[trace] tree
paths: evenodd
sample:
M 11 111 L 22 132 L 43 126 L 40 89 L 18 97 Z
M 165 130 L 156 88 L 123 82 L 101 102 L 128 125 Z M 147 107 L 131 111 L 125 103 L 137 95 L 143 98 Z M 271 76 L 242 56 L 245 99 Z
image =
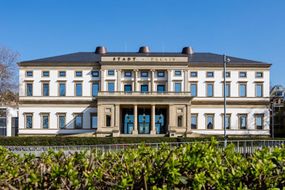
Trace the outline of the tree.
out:
M 0 47 L 0 103 L 4 104 L 17 101 L 18 83 L 18 79 L 17 81 L 18 75 L 17 71 L 17 66 L 16 62 L 19 56 L 19 54 L 5 47 Z

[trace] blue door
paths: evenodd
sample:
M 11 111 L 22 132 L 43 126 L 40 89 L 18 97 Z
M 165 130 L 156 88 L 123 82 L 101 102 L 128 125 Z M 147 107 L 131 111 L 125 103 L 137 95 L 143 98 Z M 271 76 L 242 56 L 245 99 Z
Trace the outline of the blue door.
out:
M 124 120 L 124 134 L 132 134 L 132 133 L 134 126 L 134 115 L 131 115 L 127 113 L 126 115 L 125 113 Z
M 150 121 L 151 123 L 150 109 L 146 109 L 148 110 L 139 111 L 138 120 L 138 122 L 139 134 L 149 134 L 150 132 Z

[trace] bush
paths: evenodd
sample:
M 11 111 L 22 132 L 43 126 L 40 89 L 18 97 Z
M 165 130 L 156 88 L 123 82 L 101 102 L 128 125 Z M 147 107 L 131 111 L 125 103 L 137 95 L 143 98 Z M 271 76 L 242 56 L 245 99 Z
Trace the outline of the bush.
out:
M 195 143 L 182 145 L 176 148 L 171 147 L 166 144 L 162 145 L 159 149 L 155 149 L 142 145 L 137 149 L 129 149 L 123 152 L 99 153 L 101 152 L 77 152 L 73 154 L 66 154 L 60 151 L 56 152 L 51 151 L 44 153 L 38 158 L 32 155 L 19 156 L 10 152 L 4 148 L 0 148 L 0 187 L 12 189 L 123 189 L 233 189 L 264 189 L 277 187 L 278 188 L 285 186 L 285 147 L 275 148 L 274 150 L 264 149 L 246 158 L 240 154 L 235 152 L 233 145 L 228 146 L 224 151 L 217 147 L 217 141 L 212 141 L 209 143 Z

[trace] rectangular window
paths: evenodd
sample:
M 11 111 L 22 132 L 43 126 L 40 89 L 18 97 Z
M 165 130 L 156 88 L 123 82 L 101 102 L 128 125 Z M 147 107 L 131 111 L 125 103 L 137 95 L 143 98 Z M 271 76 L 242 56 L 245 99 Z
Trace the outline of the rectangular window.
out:
M 75 92 L 76 96 L 82 96 L 82 83 L 76 83 L 75 85 L 75 89 L 76 91 Z
M 207 129 L 214 129 L 214 114 L 207 114 L 206 117 L 206 121 Z
M 226 78 L 230 78 L 231 77 L 231 73 L 230 72 L 226 72 Z
M 132 85 L 130 84 L 125 84 L 124 87 L 124 92 L 132 92 Z
M 157 92 L 161 93 L 165 92 L 165 85 L 159 84 L 161 85 L 157 85 Z
M 225 90 L 225 95 L 226 97 L 230 97 L 230 83 L 226 83 Z M 222 90 L 224 93 L 224 88 Z M 224 97 L 224 94 L 223 95 Z
M 256 92 L 256 97 L 262 97 L 263 95 L 263 84 L 261 84 L 257 83 L 255 88 Z
M 91 71 L 91 76 L 94 77 L 99 77 L 99 71 Z
M 59 96 L 66 96 L 66 84 L 62 82 L 60 83 L 59 84 Z
M 4 109 L 0 109 L 0 136 L 7 136 L 7 111 L 5 107 Z
M 146 84 L 142 84 L 141 87 L 141 92 L 144 93 L 148 92 L 148 85 Z
M 42 90 L 43 96 L 49 96 L 49 83 L 43 83 L 42 88 L 43 86 L 43 92 Z
M 33 126 L 33 115 L 31 114 L 25 114 L 25 128 L 31 129 Z
M 198 119 L 197 120 L 198 116 L 197 114 L 191 114 L 191 129 L 197 129 L 197 125 Z
M 114 92 L 115 90 L 115 86 L 114 82 L 108 82 L 108 92 Z
M 125 71 L 124 74 L 125 77 L 132 77 L 132 71 Z
M 181 70 L 175 70 L 175 76 L 181 76 L 182 74 Z
M 49 77 L 49 71 L 43 71 L 42 74 L 43 77 Z
M 98 121 L 97 113 L 91 113 L 90 116 L 91 122 L 90 120 L 91 128 L 92 129 L 97 129 L 97 125 Z
M 257 77 L 255 78 L 263 78 L 263 72 L 256 72 L 255 76 Z
M 114 70 L 108 70 L 108 76 L 114 76 L 115 75 L 114 72 L 115 74 Z
M 59 71 L 59 77 L 66 77 L 66 71 Z
M 183 116 L 181 115 L 180 114 L 177 118 L 177 123 L 178 127 L 182 127 L 183 125 Z
M 42 120 L 42 124 L 41 122 L 42 125 L 43 130 L 44 129 L 48 129 L 49 127 L 49 114 L 42 114 L 41 116 Z
M 209 79 L 210 78 L 214 77 L 214 72 L 207 72 L 206 75 Z
M 256 114 L 255 117 L 255 123 L 256 129 L 258 129 L 262 130 L 263 128 L 263 116 L 264 118 L 263 114 Z
M 99 83 L 97 82 L 93 82 L 92 85 L 92 96 L 97 96 L 99 91 Z
M 181 83 L 177 83 L 173 84 L 176 86 L 174 86 L 175 92 L 181 92 L 182 90 Z
M 58 128 L 60 129 L 64 129 L 66 126 L 66 114 L 58 114 Z
M 239 96 L 242 97 L 246 97 L 247 93 L 247 85 L 243 83 L 240 83 L 239 86 Z
M 83 127 L 83 115 L 82 114 L 78 114 L 75 116 L 74 123 L 74 128 L 77 129 L 82 129 Z
M 198 77 L 198 72 L 190 72 L 190 76 L 193 77 Z
M 226 129 L 230 129 L 231 123 L 230 119 L 231 121 L 231 115 L 230 114 L 226 114 L 226 119 L 225 117 L 226 121 Z M 222 119 L 223 127 L 224 129 L 224 114 L 222 114 Z
M 242 129 L 247 129 L 247 114 L 240 114 L 239 117 L 239 128 Z
M 148 73 L 149 75 L 148 71 L 141 71 L 141 77 L 148 77 Z
M 33 77 L 33 71 L 26 71 L 26 77 Z
M 163 71 L 157 71 L 157 77 L 165 77 L 165 72 Z
M 197 97 L 197 84 L 195 83 L 191 83 L 190 85 L 191 95 L 195 97 L 196 95 Z
M 106 115 L 106 127 L 111 127 L 111 115 Z
M 212 83 L 208 83 L 207 86 L 207 96 L 209 97 L 213 97 L 214 93 L 214 84 Z
M 27 83 L 26 86 L 26 95 L 29 96 L 33 96 L 33 83 Z
M 82 71 L 75 71 L 75 76 L 78 77 L 82 77 Z
M 247 76 L 247 72 L 239 72 L 239 77 L 242 78 L 246 78 Z

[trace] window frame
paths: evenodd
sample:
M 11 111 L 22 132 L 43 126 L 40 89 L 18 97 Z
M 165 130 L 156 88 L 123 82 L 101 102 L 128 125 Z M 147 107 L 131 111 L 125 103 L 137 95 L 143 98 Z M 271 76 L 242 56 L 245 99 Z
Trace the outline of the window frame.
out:
M 229 124 L 229 128 L 226 128 L 226 130 L 230 130 L 231 128 L 231 113 L 227 113 L 226 116 L 226 117 L 230 117 L 228 118 Z M 225 125 L 224 124 L 224 114 L 221 114 L 222 122 L 222 128 L 223 130 Z
M 33 77 L 33 71 L 26 71 L 25 74 L 26 77 Z M 28 75 L 28 73 L 31 73 L 31 75 Z
M 27 82 L 25 86 L 26 86 L 26 96 L 30 96 L 28 97 L 33 96 L 33 82 Z M 28 95 L 28 85 L 31 85 L 31 95 Z
M 214 78 L 215 74 L 214 76 L 214 71 L 207 71 L 206 74 L 206 78 Z M 212 75 L 208 75 L 211 73 L 212 73 Z
M 42 96 L 46 97 L 50 96 L 50 86 L 49 82 L 42 82 Z M 45 92 L 45 87 L 47 84 L 47 87 L 48 89 L 47 88 L 48 92 L 46 96 Z
M 182 71 L 180 70 L 175 70 L 174 72 L 174 76 L 182 76 Z
M 263 83 L 255 83 L 255 97 L 259 97 L 263 97 Z M 261 92 L 260 90 L 261 95 L 259 96 L 258 95 L 257 87 L 260 86 L 261 88 Z
M 97 131 L 98 127 L 98 114 L 97 112 L 91 112 L 90 115 L 90 129 L 96 129 Z M 95 116 L 97 117 L 97 119 L 96 128 L 93 128 L 93 122 L 92 117 Z
M 191 82 L 190 85 L 190 90 L 191 96 L 196 97 L 198 96 L 198 86 L 197 82 Z M 193 96 L 192 89 L 192 85 L 195 85 L 196 87 L 196 94 L 194 95 Z
M 82 77 L 83 76 L 83 72 L 81 71 L 75 71 L 74 75 L 76 76 L 74 77 Z M 80 75 L 76 75 L 79 74 L 80 73 Z
M 198 72 L 196 71 L 191 71 L 190 73 L 190 77 L 193 78 L 197 78 L 198 76 Z M 196 73 L 196 75 L 194 76 L 191 74 Z
M 61 130 L 64 129 L 66 129 L 67 125 L 66 127 L 66 113 L 57 113 L 57 128 Z M 64 126 L 62 129 L 60 126 L 60 117 L 64 117 Z
M 115 76 L 115 70 L 111 69 L 112 70 L 107 70 L 107 75 L 110 76 Z
M 215 129 L 215 114 L 211 113 L 206 113 L 205 116 L 205 123 L 206 127 L 205 125 L 206 130 L 211 130 Z M 208 128 L 208 123 L 209 125 L 208 121 L 208 117 L 212 116 L 210 117 L 212 117 L 212 121 L 213 121 L 212 125 L 213 127 L 212 128 Z
M 41 123 L 41 129 L 46 129 L 50 129 L 50 114 L 48 113 L 40 113 Z M 47 128 L 44 127 L 44 117 L 47 117 L 47 124 L 48 124 Z
M 214 97 L 214 82 L 207 82 L 206 85 L 206 97 Z M 208 86 L 208 85 L 212 85 L 212 95 L 209 95 Z
M 198 128 L 198 113 L 191 113 L 191 117 L 190 115 L 191 121 L 191 129 L 199 129 Z M 195 116 L 196 120 L 196 127 L 194 128 L 192 125 L 192 117 Z
M 247 130 L 248 128 L 248 120 L 247 122 L 248 118 L 248 114 L 238 114 L 238 124 L 239 130 Z M 241 117 L 243 117 L 244 115 L 246 119 L 245 122 L 246 125 L 245 128 L 241 128 Z
M 42 71 L 42 77 L 50 77 L 50 71 Z M 48 73 L 47 74 L 47 75 L 44 74 Z
M 66 82 L 64 82 L 60 81 L 58 84 L 58 96 L 62 97 L 66 96 Z M 61 95 L 61 86 L 63 83 L 65 87 L 64 88 L 64 95 Z
M 263 130 L 264 128 L 264 114 L 260 113 L 262 114 L 257 113 L 259 114 L 254 114 L 254 118 L 255 128 L 257 130 Z M 261 117 L 261 128 L 258 128 L 257 123 L 257 118 L 260 117 Z
M 243 97 L 247 97 L 247 83 L 241 83 L 243 82 L 239 83 L 239 97 Z M 245 85 L 245 95 L 243 96 L 241 94 L 241 86 L 244 85 Z
M 247 78 L 247 72 L 245 71 L 240 71 L 239 74 L 239 78 Z M 242 74 L 245 74 L 245 76 L 242 76 Z
M 33 129 L 33 122 L 34 124 L 33 119 L 33 113 L 24 113 L 24 118 L 25 122 L 24 125 L 25 129 Z M 31 127 L 28 128 L 27 125 L 27 117 L 31 117 Z
M 131 78 L 133 74 L 131 70 L 127 70 L 125 71 L 124 72 L 124 77 L 129 78 Z
M 143 78 L 148 78 L 149 76 L 149 71 L 140 71 L 140 77 Z M 143 75 L 146 74 L 145 76 Z
M 161 70 L 157 71 L 157 77 L 160 78 L 164 78 L 165 76 L 165 71 Z M 161 74 L 162 74 L 162 75 L 161 76 Z
M 83 83 L 81 82 L 75 82 L 74 91 L 76 92 L 74 93 L 76 97 L 80 97 L 83 96 Z M 77 85 L 81 84 L 79 85 L 81 85 L 81 94 L 79 95 L 77 91 Z
M 74 116 L 74 120 L 73 125 L 74 123 L 73 128 L 75 129 L 83 129 L 84 124 L 83 123 L 84 119 L 83 118 L 83 113 L 75 113 L 73 114 Z M 79 127 L 80 128 L 76 127 L 76 121 L 77 117 L 81 116 L 79 117 L 81 117 L 81 126 Z
M 58 77 L 67 77 L 66 76 L 66 71 L 58 71 Z M 61 73 L 64 73 L 64 75 L 62 76 Z
M 255 74 L 255 78 L 263 78 L 264 74 L 264 72 L 260 71 L 256 71 Z M 258 74 L 261 74 L 259 77 Z
M 91 73 L 91 77 L 96 78 L 100 76 L 100 72 L 97 70 L 92 70 Z M 97 74 L 94 74 L 95 73 Z

